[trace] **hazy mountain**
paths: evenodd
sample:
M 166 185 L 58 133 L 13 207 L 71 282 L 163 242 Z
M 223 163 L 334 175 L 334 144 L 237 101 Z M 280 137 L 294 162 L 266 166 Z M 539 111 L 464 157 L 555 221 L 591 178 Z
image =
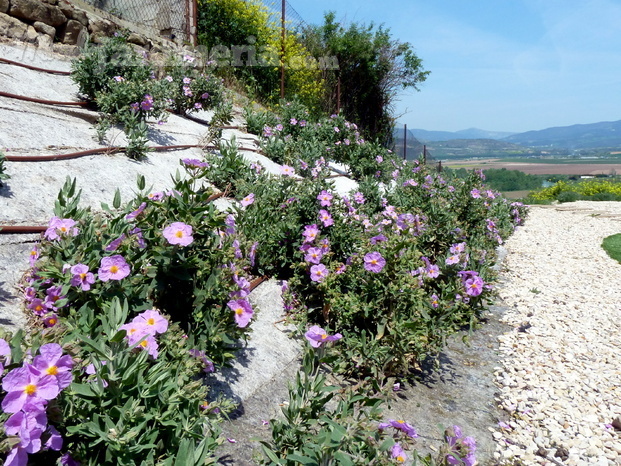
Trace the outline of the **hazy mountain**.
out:
M 423 145 L 415 136 L 412 131 L 408 129 L 406 139 L 406 158 L 409 160 L 417 160 L 424 151 Z M 404 151 L 404 129 L 403 125 L 396 125 L 393 132 L 393 150 L 398 157 L 403 157 Z
M 562 127 L 555 127 L 537 131 L 530 131 L 509 136 L 502 139 L 504 141 L 532 147 L 546 147 L 576 149 L 602 148 L 621 147 L 621 120 L 612 122 L 602 122 L 590 124 L 580 124 Z
M 445 141 L 459 139 L 491 139 L 498 140 L 514 134 L 510 132 L 500 132 L 488 131 L 475 128 L 468 129 L 462 130 L 456 132 L 440 131 L 429 131 L 421 129 L 414 129 L 410 130 L 415 137 L 424 142 L 433 141 Z

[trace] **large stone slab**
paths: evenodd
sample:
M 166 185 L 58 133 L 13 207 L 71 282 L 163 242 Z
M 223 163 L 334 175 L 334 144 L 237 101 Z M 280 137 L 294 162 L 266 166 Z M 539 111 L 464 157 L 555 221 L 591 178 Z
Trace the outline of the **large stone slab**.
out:
M 4 36 L 10 38 L 18 40 L 24 40 L 27 34 L 28 25 L 22 22 L 18 19 L 3 13 L 0 13 L 0 36 Z
M 60 26 L 66 23 L 67 19 L 66 17 L 58 7 L 46 4 L 40 1 L 34 0 L 11 0 L 10 7 L 10 14 L 15 17 L 32 21 L 39 21 L 55 27 Z

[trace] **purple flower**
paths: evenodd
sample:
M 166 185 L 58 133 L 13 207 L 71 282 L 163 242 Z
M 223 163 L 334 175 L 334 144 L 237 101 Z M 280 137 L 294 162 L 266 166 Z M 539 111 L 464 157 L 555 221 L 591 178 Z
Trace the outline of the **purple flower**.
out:
M 439 297 L 435 293 L 431 295 L 431 304 L 434 309 L 439 307 Z
M 481 195 L 479 190 L 475 188 L 476 189 L 472 189 L 470 193 L 472 198 L 478 199 L 476 198 L 481 198 Z
M 408 458 L 408 457 L 403 449 L 399 443 L 395 443 L 392 448 L 391 451 L 391 457 L 396 461 L 399 463 L 404 463 Z
M 286 165 L 282 165 L 280 171 L 283 176 L 293 176 L 295 175 L 295 171 L 293 167 Z
M 375 245 L 376 243 L 387 241 L 387 239 L 385 235 L 381 234 L 376 236 L 375 236 L 370 239 L 371 244 Z
M 304 243 L 312 243 L 316 238 L 320 231 L 318 227 L 315 223 L 311 225 L 306 225 L 303 233 L 302 233 L 304 237 Z
M 46 305 L 41 298 L 34 298 L 28 303 L 27 307 L 32 310 L 35 314 L 40 316 L 44 315 L 47 311 L 48 309 Z
M 146 94 L 144 97 L 144 100 L 140 103 L 140 107 L 142 111 L 148 112 L 152 110 L 153 108 L 153 99 L 151 95 Z
M 134 318 L 132 322 L 138 326 L 142 326 L 149 334 L 154 335 L 164 333 L 168 328 L 168 320 L 161 315 L 158 311 L 154 310 L 147 310 L 142 313 L 138 315 Z
M 69 454 L 68 452 L 61 457 L 61 465 L 66 466 L 80 466 L 80 463 L 74 460 Z
M 146 202 L 143 202 L 136 210 L 126 215 L 125 219 L 128 220 L 132 220 L 134 219 L 143 212 L 146 207 Z
M 59 319 L 58 315 L 54 313 L 53 313 L 46 315 L 44 319 L 43 318 L 43 323 L 47 328 L 52 327 L 57 324 L 57 323 Z
M 440 275 L 440 271 L 438 266 L 434 264 L 431 264 L 426 267 L 425 271 L 426 275 L 430 278 L 435 278 L 439 276 Z
M 54 216 L 49 222 L 48 227 L 44 234 L 44 237 L 49 240 L 54 240 L 59 238 L 62 236 L 76 236 L 79 231 L 75 226 L 76 222 L 72 219 L 62 219 L 58 217 Z
M 332 193 L 331 195 L 328 191 L 322 190 L 320 194 L 317 196 L 317 200 L 319 200 L 321 204 L 321 206 L 329 206 L 331 205 L 331 201 L 333 198 Z
M 213 362 L 209 360 L 206 356 L 204 351 L 200 351 L 196 349 L 190 349 L 189 352 L 191 356 L 195 357 L 201 361 L 204 365 L 203 372 L 207 373 L 211 373 L 215 371 L 215 368 Z
M 383 258 L 379 252 L 373 251 L 375 252 L 367 253 L 364 257 L 364 266 L 365 270 L 375 273 L 379 273 L 383 268 L 386 264 L 386 260 Z
M 319 220 L 323 223 L 324 227 L 327 227 L 333 225 L 334 223 L 333 219 L 330 214 L 327 210 L 321 209 L 319 212 Z
M 475 451 L 476 453 L 476 440 L 472 437 L 464 437 L 459 426 L 453 426 L 445 431 L 445 440 L 447 444 L 451 449 L 451 453 L 446 456 L 447 463 L 451 465 L 458 465 L 473 466 L 476 462 Z
M 182 162 L 183 164 L 190 168 L 208 168 L 209 166 L 208 162 L 203 162 L 197 159 L 192 159 L 186 158 L 188 159 L 183 159 Z
M 481 294 L 483 289 L 484 281 L 478 276 L 471 278 L 467 279 L 464 283 L 464 287 L 466 288 L 466 294 L 473 296 L 477 296 Z
M 297 124 L 297 120 L 295 118 L 291 118 L 290 120 L 290 124 L 292 125 L 296 125 Z
M 397 420 L 389 419 L 388 422 L 379 424 L 378 427 L 381 431 L 388 427 L 392 427 L 403 432 L 408 436 L 412 438 L 416 438 L 419 436 L 413 426 L 402 420 Z
M 98 272 L 98 276 L 101 281 L 106 282 L 109 280 L 120 280 L 130 275 L 131 269 L 129 265 L 121 255 L 114 255 L 112 256 L 102 258 Z
M 108 252 L 116 251 L 122 242 L 126 237 L 125 233 L 120 235 L 120 236 L 108 244 L 104 249 Z
M 29 262 L 31 267 L 33 267 L 40 256 L 39 246 L 38 244 L 34 246 L 29 255 Z
M 363 204 L 365 203 L 365 199 L 363 194 L 360 192 L 356 192 L 353 196 L 354 201 L 359 204 Z
M 306 252 L 306 254 L 304 258 L 305 261 L 314 264 L 319 264 L 323 256 L 323 252 L 321 248 L 314 247 L 310 247 Z
M 234 317 L 238 327 L 243 328 L 247 326 L 251 319 L 253 315 L 253 311 L 251 305 L 247 300 L 243 299 L 236 300 L 228 301 L 227 305 L 234 313 Z
M 163 230 L 163 235 L 167 240 L 170 244 L 174 245 L 187 246 L 193 242 L 192 231 L 192 227 L 182 222 L 174 222 Z
M 88 291 L 95 280 L 93 273 L 89 272 L 88 266 L 80 263 L 73 266 L 70 269 L 73 276 L 70 282 L 71 286 L 80 286 L 83 291 Z
M 72 359 L 70 355 L 63 355 L 62 347 L 58 344 L 54 343 L 49 343 L 40 347 L 39 352 L 40 354 L 33 359 L 33 366 L 43 375 L 49 375 L 54 377 L 58 384 L 59 389 L 61 390 L 69 386 L 72 381 L 72 376 L 71 371 L 73 364 Z
M 339 333 L 332 335 L 328 335 L 326 331 L 322 328 L 316 325 L 309 328 L 309 330 L 305 333 L 305 337 L 308 341 L 312 347 L 317 348 L 323 344 L 327 342 L 340 340 L 343 336 Z
M 2 387 L 7 393 L 1 404 L 3 410 L 7 413 L 16 413 L 24 408 L 27 404 L 42 409 L 48 400 L 56 398 L 60 390 L 55 376 L 41 374 L 39 370 L 27 364 L 23 366 L 12 370 L 5 376 L 2 382 Z
M 246 207 L 252 204 L 253 203 L 255 198 L 254 193 L 250 193 L 240 201 L 241 205 L 244 207 Z
M 319 283 L 325 280 L 325 278 L 329 275 L 329 271 L 323 264 L 319 264 L 311 267 L 310 272 L 310 276 L 311 280 Z
M 458 255 L 451 255 L 445 260 L 445 264 L 448 265 L 452 265 L 456 264 L 460 262 L 460 256 Z

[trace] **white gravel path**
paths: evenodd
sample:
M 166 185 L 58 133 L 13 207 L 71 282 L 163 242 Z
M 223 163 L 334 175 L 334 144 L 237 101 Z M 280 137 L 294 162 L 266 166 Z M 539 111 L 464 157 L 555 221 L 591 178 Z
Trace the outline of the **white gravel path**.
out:
M 581 202 L 556 206 L 533 207 L 525 224 L 507 241 L 506 284 L 498 291 L 509 309 L 503 318 L 517 330 L 500 337 L 503 362 L 496 375 L 501 392 L 498 402 L 507 413 L 509 428 L 500 429 L 493 434 L 498 442 L 497 458 L 502 461 L 514 458 L 525 464 L 609 465 L 621 463 L 621 433 L 610 424 L 621 414 L 621 368 L 618 363 L 621 350 L 621 265 L 609 257 L 601 247 L 603 238 L 621 232 L 621 202 Z

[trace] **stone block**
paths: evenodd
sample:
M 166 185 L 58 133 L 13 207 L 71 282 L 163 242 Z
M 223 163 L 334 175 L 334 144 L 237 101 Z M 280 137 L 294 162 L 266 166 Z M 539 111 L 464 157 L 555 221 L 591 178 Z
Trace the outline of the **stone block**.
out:
M 39 21 L 55 27 L 63 25 L 67 22 L 67 18 L 57 6 L 49 5 L 38 0 L 11 0 L 10 5 L 10 15 L 22 19 L 33 21 Z
M 89 24 L 88 29 L 91 34 L 94 35 L 112 36 L 116 29 L 116 25 L 110 21 L 97 17 L 89 16 Z
M 0 13 L 7 13 L 9 10 L 9 0 L 0 0 Z
M 134 33 L 130 33 L 127 39 L 127 42 L 130 43 L 141 46 L 141 47 L 145 47 L 148 45 L 148 41 L 146 37 L 140 34 Z
M 35 29 L 34 27 L 29 25 L 27 28 L 26 34 L 24 38 L 25 41 L 31 43 L 35 43 L 37 39 L 39 34 L 38 33 Z
M 28 25 L 22 22 L 18 19 L 3 13 L 0 13 L 0 36 L 4 36 L 10 38 L 18 40 L 24 40 L 27 33 Z
M 81 35 L 83 36 L 87 32 L 85 27 L 78 21 L 72 19 L 68 21 L 61 35 L 60 39 L 63 44 L 74 45 L 78 44 Z
M 45 3 L 51 5 L 56 5 L 58 4 L 58 0 L 42 0 L 44 4 Z
M 88 26 L 88 17 L 85 11 L 76 8 L 72 5 L 65 2 L 63 2 L 58 5 L 60 9 L 67 18 L 76 20 L 83 24 L 84 26 Z
M 78 56 L 80 53 L 80 48 L 75 45 L 64 44 L 58 43 L 54 43 L 52 47 L 53 51 L 60 54 L 67 56 Z
M 53 38 L 50 36 L 46 34 L 39 34 L 35 42 L 38 48 L 49 49 L 51 49 L 53 44 Z
M 55 37 L 56 33 L 56 29 L 53 27 L 41 22 L 36 21 L 33 25 L 34 29 L 40 33 L 45 34 L 49 36 L 53 39 Z

